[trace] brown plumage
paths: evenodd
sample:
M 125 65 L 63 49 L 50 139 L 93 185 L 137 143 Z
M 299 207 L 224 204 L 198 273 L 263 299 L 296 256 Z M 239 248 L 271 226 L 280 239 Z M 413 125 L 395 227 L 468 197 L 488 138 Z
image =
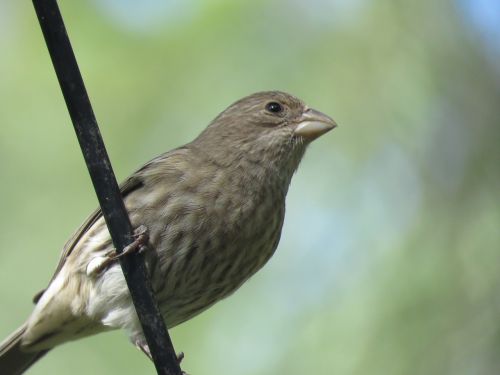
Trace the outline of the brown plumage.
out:
M 148 228 L 151 251 L 145 255 L 160 308 L 169 328 L 186 321 L 233 292 L 267 262 L 278 245 L 285 212 L 285 199 L 291 178 L 299 163 L 309 142 L 334 127 L 335 123 L 328 117 L 307 107 L 302 101 L 288 94 L 274 91 L 254 94 L 238 101 L 225 110 L 192 142 L 155 158 L 129 177 L 121 187 L 126 206 L 134 226 L 144 225 Z M 147 352 L 147 348 L 118 262 L 108 262 L 114 250 L 104 221 L 99 210 L 92 214 L 66 245 L 55 274 L 47 289 L 38 297 L 36 307 L 27 322 L 0 346 L 0 374 L 17 374 L 22 372 L 47 351 L 61 343 L 111 329 L 124 328 L 135 345 Z

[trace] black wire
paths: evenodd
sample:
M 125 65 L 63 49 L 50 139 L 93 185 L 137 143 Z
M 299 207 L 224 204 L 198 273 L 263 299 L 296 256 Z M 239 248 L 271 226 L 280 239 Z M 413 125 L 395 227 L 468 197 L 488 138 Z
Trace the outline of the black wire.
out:
M 133 230 L 121 196 L 120 191 L 95 118 L 90 101 L 57 4 L 56 0 L 32 0 L 59 82 L 71 118 L 106 222 L 115 247 L 118 252 L 133 241 Z M 142 256 L 125 256 L 120 258 L 121 265 L 158 374 L 165 375 L 181 375 L 179 364 L 170 338 L 156 302 L 153 296 L 151 285 Z

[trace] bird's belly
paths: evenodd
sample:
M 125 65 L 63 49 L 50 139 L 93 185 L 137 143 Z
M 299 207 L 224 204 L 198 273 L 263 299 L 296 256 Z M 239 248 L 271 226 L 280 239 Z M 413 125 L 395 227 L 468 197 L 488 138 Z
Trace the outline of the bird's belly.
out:
M 228 296 L 237 289 L 266 263 L 274 252 L 278 244 L 281 228 L 281 222 L 276 222 L 269 226 L 251 241 L 244 233 L 228 239 L 226 244 L 220 243 L 213 247 L 196 250 L 195 254 L 190 254 L 189 249 L 180 252 L 183 256 L 179 255 L 166 266 L 162 273 L 163 285 L 158 286 L 160 307 L 165 317 L 168 327 L 172 327 L 189 319 L 203 311 L 218 301 Z

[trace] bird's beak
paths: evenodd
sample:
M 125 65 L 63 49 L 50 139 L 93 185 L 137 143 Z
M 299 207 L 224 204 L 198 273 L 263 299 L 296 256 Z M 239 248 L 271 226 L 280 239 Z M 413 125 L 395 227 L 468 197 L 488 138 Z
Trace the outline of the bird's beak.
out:
M 297 126 L 294 131 L 294 134 L 302 137 L 309 141 L 311 141 L 315 139 L 334 128 L 337 126 L 336 122 L 328 116 L 316 110 L 308 108 L 302 115 Z

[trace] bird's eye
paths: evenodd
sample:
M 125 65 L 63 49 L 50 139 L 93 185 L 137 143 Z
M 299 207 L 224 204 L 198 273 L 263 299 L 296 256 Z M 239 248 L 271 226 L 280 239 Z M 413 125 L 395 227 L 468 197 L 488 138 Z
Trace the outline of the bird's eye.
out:
M 279 113 L 283 111 L 283 107 L 280 103 L 276 102 L 269 102 L 268 104 L 267 102 L 266 109 L 267 111 L 273 113 Z

